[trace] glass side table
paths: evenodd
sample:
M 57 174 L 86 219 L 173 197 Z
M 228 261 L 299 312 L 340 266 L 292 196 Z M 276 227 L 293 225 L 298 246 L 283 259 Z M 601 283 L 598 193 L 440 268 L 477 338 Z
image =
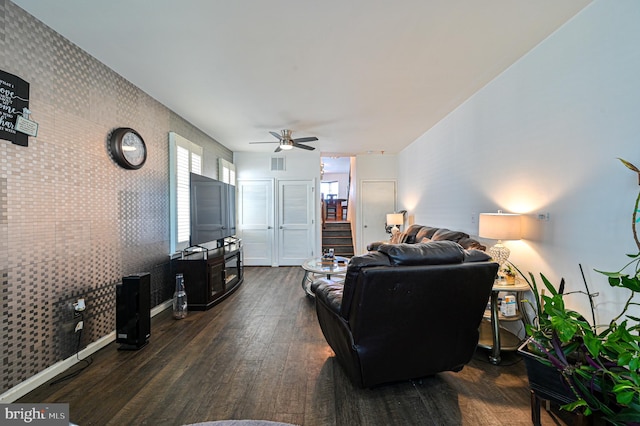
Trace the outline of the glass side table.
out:
M 323 275 L 330 280 L 332 275 L 344 275 L 347 270 L 347 266 L 349 259 L 341 256 L 335 256 L 333 262 L 328 262 L 320 258 L 312 258 L 307 260 L 301 265 L 305 272 L 301 285 L 308 296 L 315 297 L 315 296 L 311 290 L 311 285 L 318 275 Z
M 524 293 L 530 290 L 528 284 L 518 281 L 514 284 L 506 284 L 502 281 L 496 280 L 492 289 L 490 300 L 490 309 L 486 312 L 480 327 L 480 335 L 478 346 L 491 350 L 489 359 L 492 364 L 499 364 L 501 360 L 500 354 L 502 350 L 511 351 L 516 351 L 523 341 L 518 336 L 508 330 L 500 327 L 500 321 L 522 321 L 523 326 L 530 323 L 526 313 L 523 297 Z M 504 316 L 499 312 L 498 301 L 499 292 L 512 292 L 516 294 L 517 313 L 513 316 Z

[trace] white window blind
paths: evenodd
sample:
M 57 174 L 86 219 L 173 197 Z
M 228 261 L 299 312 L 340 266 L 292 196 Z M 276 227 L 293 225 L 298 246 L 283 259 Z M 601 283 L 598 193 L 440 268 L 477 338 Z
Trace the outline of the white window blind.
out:
M 219 180 L 226 183 L 230 184 L 234 186 L 236 185 L 235 172 L 235 165 L 229 161 L 219 158 Z
M 177 243 L 188 241 L 190 233 L 190 223 L 189 218 L 190 214 L 189 181 L 189 160 L 190 154 L 188 149 L 178 146 L 177 149 L 177 208 Z
M 171 253 L 185 248 L 189 245 L 190 229 L 190 187 L 189 176 L 190 172 L 198 174 L 202 174 L 202 147 L 195 144 L 172 132 L 170 134 L 170 166 L 171 170 L 170 174 L 171 238 Z

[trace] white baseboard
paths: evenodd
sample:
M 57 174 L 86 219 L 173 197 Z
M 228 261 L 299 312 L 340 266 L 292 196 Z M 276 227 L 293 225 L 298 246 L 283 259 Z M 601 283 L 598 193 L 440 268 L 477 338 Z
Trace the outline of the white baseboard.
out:
M 114 341 L 115 341 L 116 334 L 115 330 L 92 343 L 78 353 L 49 367 L 37 374 L 22 382 L 0 395 L 0 403 L 9 403 L 13 402 L 67 370 L 73 366 L 81 360 L 86 358 Z M 172 306 L 172 300 L 168 300 L 151 309 L 151 317 L 157 315 Z
M 152 318 L 153 317 L 157 315 L 167 309 L 172 307 L 172 303 L 173 303 L 172 299 L 166 300 L 168 301 L 163 302 L 151 309 L 150 313 Z

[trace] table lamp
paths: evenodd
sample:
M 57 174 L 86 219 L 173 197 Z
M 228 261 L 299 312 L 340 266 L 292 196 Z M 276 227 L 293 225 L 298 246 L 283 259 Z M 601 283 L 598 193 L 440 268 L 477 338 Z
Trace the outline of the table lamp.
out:
M 498 210 L 498 213 L 481 213 L 479 216 L 479 236 L 483 238 L 499 240 L 497 244 L 486 251 L 500 266 L 499 272 L 502 270 L 502 265 L 507 261 L 510 254 L 510 250 L 502 244 L 502 240 L 516 240 L 521 239 L 521 215 L 504 213 Z
M 398 226 L 400 226 L 404 224 L 404 217 L 403 213 L 392 213 L 386 215 L 386 220 L 387 226 L 392 226 L 391 230 L 391 234 L 393 235 L 398 232 L 399 232 L 399 230 Z

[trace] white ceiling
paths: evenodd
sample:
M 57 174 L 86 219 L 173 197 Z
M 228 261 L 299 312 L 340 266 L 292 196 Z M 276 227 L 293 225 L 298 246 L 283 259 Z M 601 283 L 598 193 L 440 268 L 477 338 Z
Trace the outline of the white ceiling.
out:
M 268 0 L 107 0 L 13 0 L 14 2 L 233 151 L 272 151 L 276 144 L 248 145 L 250 141 L 276 141 L 267 131 L 294 130 L 293 137 L 317 136 L 320 141 L 310 143 L 325 153 L 358 154 L 368 152 L 399 152 L 586 6 L 591 0 Z

